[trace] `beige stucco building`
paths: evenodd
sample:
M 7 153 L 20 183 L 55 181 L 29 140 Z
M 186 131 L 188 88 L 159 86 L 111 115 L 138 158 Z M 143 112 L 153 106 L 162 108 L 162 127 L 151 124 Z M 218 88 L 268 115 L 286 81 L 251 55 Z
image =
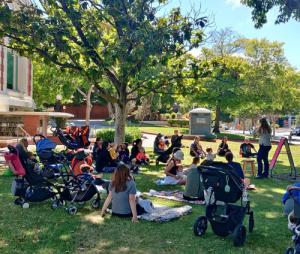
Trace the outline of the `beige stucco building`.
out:
M 33 72 L 32 63 L 30 59 L 20 56 L 16 53 L 9 49 L 3 46 L 0 46 L 0 111 L 13 111 L 17 110 L 26 111 L 33 110 L 35 106 L 34 102 L 32 98 L 33 86 Z

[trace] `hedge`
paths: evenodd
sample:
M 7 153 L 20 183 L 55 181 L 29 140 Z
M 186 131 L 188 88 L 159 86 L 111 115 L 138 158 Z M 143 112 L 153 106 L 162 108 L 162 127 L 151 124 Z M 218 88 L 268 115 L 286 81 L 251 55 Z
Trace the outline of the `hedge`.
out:
M 173 126 L 176 127 L 189 127 L 189 120 L 183 119 L 171 119 L 167 121 L 169 125 L 173 127 Z
M 136 127 L 127 127 L 125 133 L 125 142 L 130 143 L 132 143 L 135 139 L 140 138 L 141 138 L 141 134 L 140 130 Z M 112 142 L 114 141 L 114 137 L 115 131 L 114 129 L 107 128 L 109 129 L 101 129 L 97 130 L 96 135 L 96 137 L 98 137 L 102 138 L 102 140 L 110 142 Z

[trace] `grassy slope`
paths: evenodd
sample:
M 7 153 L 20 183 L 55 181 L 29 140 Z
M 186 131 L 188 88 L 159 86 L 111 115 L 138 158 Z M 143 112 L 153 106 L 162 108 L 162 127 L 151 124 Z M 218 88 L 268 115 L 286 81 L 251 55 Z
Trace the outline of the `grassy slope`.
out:
M 285 189 L 287 182 L 272 179 L 257 181 L 253 180 L 259 190 L 251 192 L 252 205 L 255 212 L 256 227 L 253 233 L 249 235 L 246 244 L 243 248 L 234 248 L 229 238 L 221 238 L 213 234 L 209 227 L 206 235 L 200 238 L 193 235 L 192 227 L 197 216 L 204 214 L 204 206 L 193 206 L 193 213 L 171 222 L 159 224 L 142 221 L 134 225 L 127 219 L 112 218 L 108 216 L 103 221 L 99 216 L 99 211 L 94 211 L 87 206 L 75 216 L 70 216 L 62 209 L 52 211 L 48 201 L 41 204 L 32 204 L 30 209 L 25 210 L 12 204 L 13 198 L 10 193 L 10 185 L 13 178 L 1 176 L 0 181 L 0 253 L 72 253 L 164 253 L 220 253 L 224 254 L 245 253 L 273 253 L 282 253 L 291 242 L 291 235 L 287 228 L 286 218 L 282 216 L 281 196 Z M 157 187 L 153 182 L 157 177 L 162 175 L 162 167 L 151 166 L 143 169 L 141 174 L 137 175 L 136 179 L 139 190 L 146 191 L 150 189 L 170 189 L 170 187 Z M 288 163 L 285 153 L 279 157 L 278 172 L 288 169 Z M 300 146 L 292 148 L 296 164 L 299 165 Z M 154 199 L 155 202 L 176 206 L 182 203 Z M 231 142 L 230 146 L 238 157 L 239 143 Z M 216 150 L 217 143 L 203 143 L 204 146 L 211 146 Z M 185 163 L 190 163 L 190 157 L 186 156 Z M 186 155 L 188 150 L 184 148 Z

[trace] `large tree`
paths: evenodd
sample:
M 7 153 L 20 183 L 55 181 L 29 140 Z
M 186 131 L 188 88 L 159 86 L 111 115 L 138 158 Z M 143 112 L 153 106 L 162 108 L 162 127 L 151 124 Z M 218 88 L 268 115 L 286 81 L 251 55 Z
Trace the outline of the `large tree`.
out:
M 279 14 L 275 22 L 276 24 L 289 22 L 288 21 L 291 19 L 295 19 L 296 21 L 300 21 L 300 1 L 298 0 L 241 0 L 241 2 L 251 8 L 253 8 L 252 14 L 252 18 L 255 23 L 255 27 L 257 28 L 261 28 L 266 22 L 267 24 L 267 13 L 273 8 L 278 7 L 279 9 Z
M 100 96 L 115 106 L 115 142 L 120 143 L 124 141 L 125 134 L 126 108 L 129 99 L 134 100 L 154 90 L 164 91 L 169 83 L 157 81 L 160 68 L 193 48 L 198 47 L 203 38 L 203 28 L 207 19 L 199 17 L 199 13 L 195 12 L 194 17 L 186 17 L 181 14 L 180 9 L 174 9 L 166 16 L 156 15 L 167 0 L 117 0 L 113 1 L 107 0 L 40 0 L 37 4 L 16 0 L 17 8 L 11 9 L 10 0 L 0 0 L 0 37 L 5 37 L 9 39 L 9 43 L 4 43 L 4 45 L 22 54 L 33 58 L 37 57 L 45 62 L 54 64 L 71 72 L 79 73 L 89 80 L 90 84 L 94 85 Z M 101 86 L 101 79 L 106 79 L 110 84 L 109 88 Z M 138 94 L 136 98 L 131 94 Z M 153 79 L 157 87 L 154 87 Z

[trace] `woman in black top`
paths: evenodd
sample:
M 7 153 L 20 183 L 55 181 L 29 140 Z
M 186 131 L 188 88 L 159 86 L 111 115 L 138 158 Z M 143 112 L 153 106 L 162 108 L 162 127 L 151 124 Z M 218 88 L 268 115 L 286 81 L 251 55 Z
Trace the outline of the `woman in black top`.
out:
M 219 146 L 217 154 L 220 156 L 226 156 L 224 155 L 228 152 L 232 152 L 231 151 L 228 146 L 227 141 L 228 141 L 227 137 L 223 137 L 222 140 L 221 144 Z
M 137 155 L 139 152 L 139 150 L 142 146 L 142 140 L 140 139 L 136 139 L 133 143 L 133 148 L 132 146 L 130 160 L 131 160 L 135 159 Z
M 97 151 L 96 162 L 96 171 L 98 172 L 102 172 L 104 167 L 115 167 L 116 165 L 116 164 L 112 159 L 108 150 L 109 143 L 107 141 L 103 141 L 102 145 L 102 149 L 98 149 Z

